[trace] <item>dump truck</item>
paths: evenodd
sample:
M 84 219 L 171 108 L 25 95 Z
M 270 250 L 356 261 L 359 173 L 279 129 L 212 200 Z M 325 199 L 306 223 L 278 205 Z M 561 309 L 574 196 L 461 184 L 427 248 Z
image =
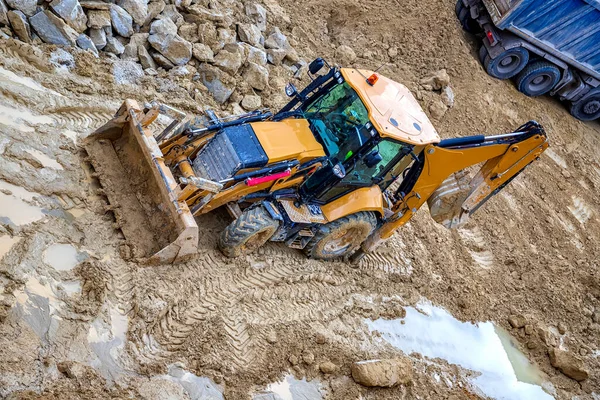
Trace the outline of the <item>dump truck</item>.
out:
M 302 250 L 310 257 L 327 260 L 339 258 L 358 260 L 388 239 L 427 202 L 433 219 L 449 228 L 461 225 L 487 200 L 505 186 L 548 147 L 547 134 L 537 122 L 530 121 L 513 132 L 490 136 L 478 135 L 442 140 L 415 98 L 405 86 L 372 71 L 331 66 L 319 58 L 310 63 L 308 70 L 312 81 L 300 92 L 291 82 L 285 90 L 291 101 L 277 113 L 261 110 L 234 117 L 220 118 L 209 109 L 204 117 L 188 118 L 181 112 L 157 103 L 141 106 L 133 100 L 126 100 L 113 119 L 87 137 L 83 144 L 116 220 L 126 239 L 126 254 L 143 263 L 160 264 L 180 262 L 197 254 L 199 231 L 195 217 L 224 207 L 234 219 L 220 236 L 217 244 L 226 256 L 234 257 L 249 253 L 269 241 L 285 243 L 289 247 Z M 164 129 L 151 129 L 161 114 Z
M 600 118 L 600 32 L 600 0 L 458 0 L 456 4 L 456 14 L 463 28 L 468 31 L 480 35 L 482 40 L 479 54 L 480 60 L 489 75 L 499 79 L 514 79 L 518 90 L 528 96 L 554 95 L 569 105 L 571 114 L 580 120 L 588 121 Z

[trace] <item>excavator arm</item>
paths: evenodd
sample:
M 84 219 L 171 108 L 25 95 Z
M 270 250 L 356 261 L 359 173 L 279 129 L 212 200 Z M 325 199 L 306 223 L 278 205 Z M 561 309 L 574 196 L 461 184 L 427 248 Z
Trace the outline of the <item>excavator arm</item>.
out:
M 482 204 L 499 191 L 522 171 L 525 167 L 538 158 L 548 146 L 547 136 L 542 126 L 533 120 L 511 133 L 493 136 L 475 136 L 443 140 L 437 144 L 429 144 L 420 154 L 397 192 L 397 200 L 391 210 L 395 213 L 385 221 L 362 245 L 362 252 L 370 252 L 387 239 L 400 227 L 409 221 L 414 214 L 424 203 L 428 202 L 432 218 L 450 229 L 464 223 Z M 480 168 L 471 179 L 468 170 L 481 164 Z

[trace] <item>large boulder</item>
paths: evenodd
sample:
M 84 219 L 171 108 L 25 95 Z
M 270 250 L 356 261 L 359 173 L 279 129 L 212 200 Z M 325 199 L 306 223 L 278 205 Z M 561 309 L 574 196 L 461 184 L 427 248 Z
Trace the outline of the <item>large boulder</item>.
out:
M 362 361 L 354 363 L 351 368 L 352 376 L 355 381 L 363 386 L 372 387 L 392 387 L 400 384 L 407 385 L 412 382 L 412 365 L 409 360 L 401 359 L 384 359 L 380 360 L 374 360 Z
M 111 21 L 110 10 L 89 10 L 87 14 L 88 19 L 87 24 L 89 28 L 96 29 L 101 29 L 105 27 L 109 27 L 112 25 Z
M 266 89 L 268 85 L 268 78 L 269 76 L 267 68 L 254 63 L 249 63 L 247 68 L 243 75 L 246 82 L 253 88 L 261 91 Z
M 163 18 L 152 23 L 148 40 L 151 46 L 175 65 L 182 65 L 187 63 L 192 57 L 192 44 L 181 37 L 177 33 L 177 27 L 169 18 Z
M 106 45 L 107 43 L 107 39 L 105 31 L 102 29 L 91 28 L 89 32 L 89 36 L 92 41 L 97 49 L 99 50 L 103 49 Z
M 156 0 L 158 1 L 153 1 L 149 3 L 148 4 L 148 8 L 147 15 L 145 21 L 143 25 L 148 25 L 159 15 L 164 11 L 165 7 L 165 2 L 161 0 Z
M 264 67 L 266 67 L 267 63 L 267 53 L 261 49 L 256 47 L 245 44 L 246 61 L 254 63 Z
M 245 95 L 241 102 L 241 105 L 244 109 L 248 111 L 252 111 L 256 110 L 260 108 L 262 103 L 261 101 L 261 97 L 256 95 Z
M 24 13 L 18 10 L 14 11 L 10 10 L 7 14 L 9 20 L 13 30 L 19 39 L 24 42 L 29 43 L 31 42 L 31 33 L 30 26 Z
M 233 92 L 234 88 L 223 82 L 224 77 L 222 71 L 207 64 L 201 64 L 198 70 L 201 82 L 203 83 L 216 101 L 221 104 L 225 103 L 229 98 Z
M 136 33 L 131 36 L 129 42 L 125 45 L 125 49 L 121 57 L 123 59 L 127 59 L 137 61 L 138 59 L 138 52 L 139 54 L 138 48 L 147 46 L 149 34 L 147 33 Z
M 137 51 L 138 49 L 138 58 L 143 68 L 146 69 L 150 68 L 151 69 L 156 69 L 157 67 L 156 63 L 148 51 L 144 46 L 138 46 Z
M 589 378 L 589 371 L 585 368 L 582 360 L 565 350 L 555 348 L 551 348 L 549 352 L 550 360 L 552 366 L 560 370 L 565 375 L 577 381 L 582 381 Z
M 118 5 L 128 12 L 136 23 L 139 25 L 143 25 L 146 20 L 148 12 L 148 0 L 119 0 Z
M 237 32 L 240 40 L 253 46 L 258 46 L 261 44 L 262 36 L 260 29 L 256 25 L 250 24 L 246 24 L 242 23 L 237 25 Z
M 112 25 L 117 34 L 124 37 L 130 37 L 133 33 L 133 20 L 130 14 L 121 7 L 115 4 L 112 4 L 110 10 Z
M 287 50 L 290 46 L 288 42 L 287 37 L 281 32 L 279 28 L 275 27 L 271 32 L 268 37 L 265 41 L 265 48 L 270 49 L 285 49 Z
M 87 17 L 82 8 L 78 0 L 53 0 L 50 4 L 51 9 L 67 23 L 67 24 L 80 33 L 84 32 L 87 28 Z
M 346 45 L 342 45 L 337 47 L 334 54 L 335 59 L 342 65 L 345 66 L 351 65 L 357 58 L 356 54 L 353 49 Z
M 256 3 L 248 3 L 245 7 L 245 11 L 247 16 L 252 20 L 261 31 L 265 31 L 267 24 L 267 12 L 265 8 L 261 5 Z
M 236 51 L 230 51 L 223 49 L 215 56 L 214 61 L 214 65 L 218 67 L 224 71 L 233 75 L 235 75 L 241 66 L 242 64 L 242 56 L 240 52 Z
M 107 52 L 112 53 L 116 55 L 121 55 L 124 51 L 125 49 L 123 44 L 116 38 L 112 36 L 107 36 L 106 41 L 106 45 L 103 50 Z
M 198 32 L 198 28 L 197 24 L 193 23 L 185 23 L 178 27 L 178 34 L 184 39 L 192 43 L 194 43 L 198 42 L 199 38 Z
M 37 0 L 6 0 L 6 3 L 10 8 L 18 10 L 22 12 L 27 16 L 31 16 L 35 14 L 37 9 Z
M 95 44 L 90 37 L 82 33 L 83 34 L 80 34 L 76 41 L 77 46 L 85 50 L 89 50 L 97 56 L 98 56 L 98 51 L 95 45 Z
M 7 14 L 8 12 L 8 8 L 4 0 L 0 0 L 0 25 L 9 25 L 9 22 Z
M 210 47 L 202 43 L 193 43 L 193 55 L 198 61 L 203 62 L 214 62 L 214 53 Z
M 29 18 L 30 25 L 37 34 L 44 42 L 52 44 L 68 46 L 74 46 L 79 35 L 76 31 L 67 25 L 64 21 L 48 10 L 44 10 Z
M 211 22 L 207 22 L 198 25 L 198 31 L 197 29 L 198 37 L 198 42 L 202 43 L 206 45 L 210 46 L 213 51 L 219 50 L 218 45 L 217 47 L 218 41 L 218 35 L 217 28 Z

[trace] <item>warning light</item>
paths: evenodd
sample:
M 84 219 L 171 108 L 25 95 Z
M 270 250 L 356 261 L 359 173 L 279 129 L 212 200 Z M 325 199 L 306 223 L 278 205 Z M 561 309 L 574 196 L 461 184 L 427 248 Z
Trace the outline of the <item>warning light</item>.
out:
M 368 79 L 367 77 L 367 82 L 370 86 L 374 86 L 374 84 L 378 81 L 379 77 L 377 74 L 373 73 Z

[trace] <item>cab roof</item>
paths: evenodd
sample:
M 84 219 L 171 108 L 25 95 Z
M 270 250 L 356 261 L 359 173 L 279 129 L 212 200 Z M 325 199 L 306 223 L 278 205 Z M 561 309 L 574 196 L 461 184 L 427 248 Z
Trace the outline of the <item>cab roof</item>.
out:
M 415 145 L 422 145 L 440 142 L 440 137 L 427 116 L 408 88 L 401 84 L 378 74 L 378 81 L 372 86 L 367 82 L 365 77 L 370 77 L 374 72 L 367 70 L 359 70 L 342 67 L 341 72 L 344 78 L 357 93 L 367 108 L 371 121 L 382 137 L 389 137 L 407 143 Z

